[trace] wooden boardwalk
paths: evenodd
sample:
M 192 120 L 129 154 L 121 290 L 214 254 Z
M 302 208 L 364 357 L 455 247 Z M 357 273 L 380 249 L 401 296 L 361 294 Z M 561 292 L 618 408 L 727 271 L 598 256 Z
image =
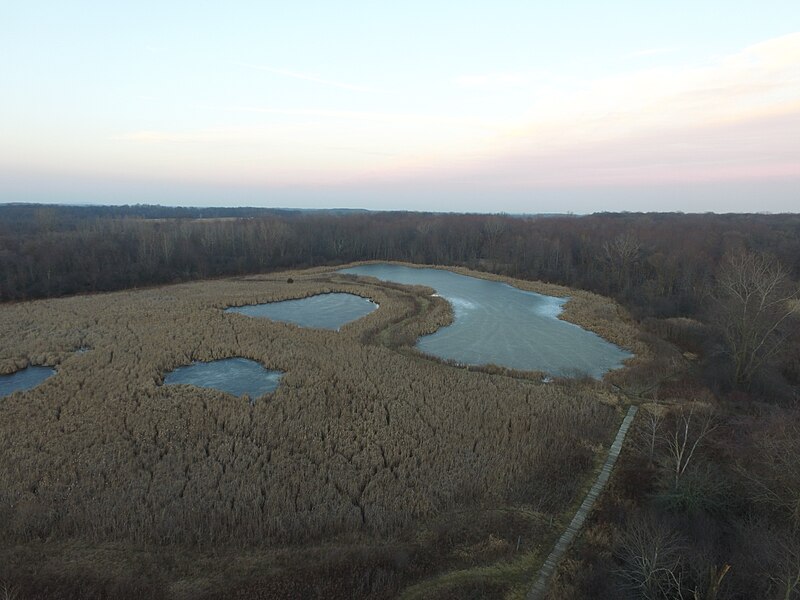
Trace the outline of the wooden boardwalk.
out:
M 568 526 L 560 537 L 539 571 L 536 581 L 526 596 L 526 600 L 540 600 L 544 598 L 549 582 L 559 563 L 572 543 L 579 533 L 595 502 L 607 483 L 620 452 L 624 439 L 637 411 L 637 406 L 630 406 L 617 433 L 616 437 L 609 450 L 608 456 L 594 483 Z

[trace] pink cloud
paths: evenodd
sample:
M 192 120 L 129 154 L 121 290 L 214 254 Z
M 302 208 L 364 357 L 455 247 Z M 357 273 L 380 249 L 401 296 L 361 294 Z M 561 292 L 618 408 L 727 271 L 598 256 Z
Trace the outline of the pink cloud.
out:
M 534 138 L 499 157 L 455 164 L 443 170 L 433 167 L 402 170 L 388 178 L 397 180 L 412 177 L 426 181 L 468 181 L 475 185 L 520 188 L 625 185 L 652 185 L 680 182 L 707 182 L 784 179 L 800 179 L 800 105 L 793 110 L 782 114 L 712 125 L 667 128 L 616 139 L 603 139 L 556 149 Z

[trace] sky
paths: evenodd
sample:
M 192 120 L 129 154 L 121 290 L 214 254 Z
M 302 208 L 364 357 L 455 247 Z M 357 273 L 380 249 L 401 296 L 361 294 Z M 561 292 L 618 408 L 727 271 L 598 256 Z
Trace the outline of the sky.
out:
M 254 206 L 528 213 L 629 211 L 800 212 L 800 4 L 797 0 L 628 2 L 485 2 L 315 2 L 0 0 L 0 202 Z

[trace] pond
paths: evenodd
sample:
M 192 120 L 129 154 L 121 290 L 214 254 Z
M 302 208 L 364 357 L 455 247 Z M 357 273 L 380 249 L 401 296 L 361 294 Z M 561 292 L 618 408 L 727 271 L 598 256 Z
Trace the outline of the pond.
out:
M 475 278 L 440 269 L 416 268 L 390 264 L 371 264 L 344 269 L 338 272 L 372 277 L 403 284 L 423 285 L 433 288 L 452 305 L 455 319 L 452 324 L 418 340 L 416 348 L 437 357 L 471 365 L 495 364 L 514 369 L 540 371 L 557 376 L 589 376 L 599 378 L 608 371 L 620 367 L 631 354 L 593 333 L 558 318 L 568 298 L 558 298 L 521 290 L 505 283 Z
M 179 367 L 167 374 L 164 379 L 164 385 L 179 384 L 189 384 L 199 387 L 216 389 L 237 396 L 247 394 L 250 398 L 255 399 L 267 393 L 274 391 L 278 387 L 282 373 L 266 369 L 258 362 L 242 358 L 230 358 L 206 362 L 194 362 L 189 365 Z
M 56 373 L 54 368 L 42 366 L 30 366 L 26 368 L 7 375 L 0 375 L 0 397 L 8 396 L 17 391 L 22 391 L 32 389 Z
M 348 293 L 324 293 L 304 298 L 238 307 L 227 308 L 225 312 L 233 312 L 252 317 L 266 318 L 271 320 L 287 322 L 310 328 L 320 328 L 338 330 L 344 325 L 360 318 L 377 309 L 378 305 L 366 298 Z

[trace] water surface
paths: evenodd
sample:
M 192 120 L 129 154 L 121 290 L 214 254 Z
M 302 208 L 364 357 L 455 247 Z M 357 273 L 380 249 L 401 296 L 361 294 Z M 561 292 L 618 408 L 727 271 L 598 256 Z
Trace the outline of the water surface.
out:
M 515 369 L 542 371 L 551 375 L 568 376 L 589 375 L 598 379 L 608 371 L 622 366 L 623 361 L 633 355 L 591 332 L 557 318 L 569 298 L 558 298 L 521 290 L 505 283 L 471 277 L 440 269 L 416 268 L 390 264 L 373 264 L 344 269 L 339 272 L 374 277 L 403 284 L 425 285 L 432 288 L 452 304 L 455 319 L 452 324 L 418 340 L 417 348 L 438 357 L 472 365 L 495 364 Z
M 179 367 L 167 374 L 164 379 L 164 384 L 190 384 L 199 387 L 216 389 L 237 396 L 241 396 L 245 394 L 254 399 L 273 391 L 278 387 L 282 373 L 278 371 L 272 371 L 265 368 L 258 362 L 242 358 L 231 358 L 205 362 L 195 362 L 189 365 Z
M 0 375 L 0 397 L 8 396 L 17 391 L 22 391 L 32 389 L 56 373 L 54 368 L 42 366 L 30 366 L 26 368 L 7 375 Z
M 304 298 L 238 307 L 227 308 L 225 312 L 233 312 L 252 317 L 267 318 L 273 320 L 293 323 L 303 327 L 338 330 L 344 325 L 362 317 L 377 309 L 378 305 L 363 297 L 347 293 L 324 293 Z

